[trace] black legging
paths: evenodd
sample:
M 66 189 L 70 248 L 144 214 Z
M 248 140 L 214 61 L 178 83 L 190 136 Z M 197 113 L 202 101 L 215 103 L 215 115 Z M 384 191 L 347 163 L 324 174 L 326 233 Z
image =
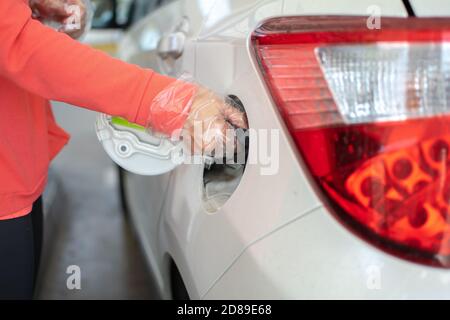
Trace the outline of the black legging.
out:
M 34 286 L 38 269 L 42 244 L 42 235 L 43 219 L 42 202 L 39 198 L 34 204 L 32 213 L 24 217 L 8 220 L 0 220 L 0 299 L 32 299 Z

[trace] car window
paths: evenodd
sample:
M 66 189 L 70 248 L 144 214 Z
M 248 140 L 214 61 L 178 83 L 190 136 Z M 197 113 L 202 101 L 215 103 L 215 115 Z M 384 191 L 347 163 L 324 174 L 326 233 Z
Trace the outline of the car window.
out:
M 161 6 L 174 0 L 91 0 L 94 8 L 93 28 L 120 28 L 124 29 L 135 23 L 149 14 Z

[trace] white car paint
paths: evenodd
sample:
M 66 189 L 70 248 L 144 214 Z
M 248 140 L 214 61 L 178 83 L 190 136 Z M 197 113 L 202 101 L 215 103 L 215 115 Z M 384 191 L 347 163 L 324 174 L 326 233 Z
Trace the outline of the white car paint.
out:
M 279 171 L 276 175 L 264 176 L 260 174 L 262 165 L 248 165 L 238 188 L 222 208 L 212 215 L 203 201 L 203 167 L 199 165 L 183 165 L 165 176 L 145 177 L 126 174 L 126 185 L 132 219 L 163 298 L 170 298 L 169 261 L 173 259 L 180 271 L 191 298 L 364 298 L 449 297 L 449 271 L 426 267 L 394 258 L 360 240 L 342 227 L 325 209 L 313 190 L 301 166 L 295 149 L 261 80 L 249 47 L 249 36 L 261 21 L 273 16 L 306 15 L 368 15 L 367 7 L 378 5 L 383 15 L 405 17 L 407 13 L 401 0 L 347 0 L 343 1 L 309 0 L 183 0 L 173 2 L 150 15 L 131 30 L 121 44 L 119 56 L 123 59 L 173 75 L 186 71 L 193 75 L 196 80 L 223 95 L 235 94 L 244 103 L 252 129 L 280 129 Z M 186 16 L 190 23 L 189 35 L 183 56 L 173 65 L 167 65 L 156 55 L 157 39 L 173 29 Z M 374 266 L 381 266 L 382 287 L 374 291 L 367 286 L 367 271 Z
M 444 0 L 411 0 L 411 4 L 416 16 L 421 17 L 446 17 L 450 16 L 450 6 L 448 1 Z

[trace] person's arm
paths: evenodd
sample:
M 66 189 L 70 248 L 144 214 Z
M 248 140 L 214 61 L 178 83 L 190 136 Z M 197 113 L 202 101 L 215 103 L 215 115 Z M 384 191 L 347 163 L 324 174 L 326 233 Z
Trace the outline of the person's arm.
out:
M 150 70 L 146 70 L 113 58 L 102 52 L 75 41 L 65 34 L 57 32 L 43 25 L 31 17 L 31 11 L 26 0 L 0 0 L 0 75 L 9 79 L 24 89 L 48 99 L 65 102 L 96 111 L 123 117 L 130 121 L 144 126 L 148 124 L 149 108 L 155 96 L 174 81 L 174 79 L 160 75 Z

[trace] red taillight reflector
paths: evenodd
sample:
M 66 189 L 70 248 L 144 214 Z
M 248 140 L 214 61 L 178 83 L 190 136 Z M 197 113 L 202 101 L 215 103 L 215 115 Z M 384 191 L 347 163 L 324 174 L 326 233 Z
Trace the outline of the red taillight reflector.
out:
M 325 198 L 341 221 L 360 236 L 385 250 L 408 259 L 438 266 L 450 267 L 450 23 L 450 19 L 383 18 L 381 30 L 369 30 L 366 26 L 367 17 L 289 17 L 269 20 L 256 30 L 252 38 L 257 60 L 271 95 L 292 135 L 305 164 Z

